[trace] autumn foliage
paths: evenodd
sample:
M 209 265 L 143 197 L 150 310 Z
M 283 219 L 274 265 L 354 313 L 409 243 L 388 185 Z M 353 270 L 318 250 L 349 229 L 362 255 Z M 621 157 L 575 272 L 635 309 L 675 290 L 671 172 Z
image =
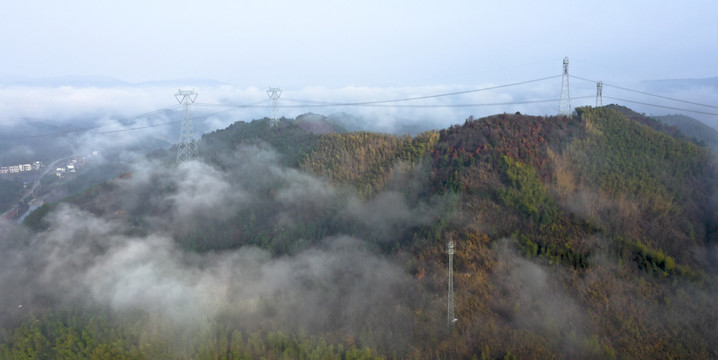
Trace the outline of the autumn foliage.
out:
M 273 129 L 262 122 L 240 123 L 202 138 L 212 151 L 204 159 L 218 168 L 228 168 L 223 159 L 246 143 L 270 144 L 281 155 L 281 162 L 296 172 L 318 178 L 337 189 L 322 205 L 308 200 L 289 209 L 276 199 L 280 183 L 261 185 L 264 200 L 233 211 L 227 218 L 173 234 L 186 251 L 208 252 L 256 245 L 276 256 L 290 256 L 314 246 L 324 238 L 346 234 L 364 240 L 368 249 L 400 265 L 413 281 L 393 311 L 408 315 L 409 332 L 395 348 L 378 340 L 387 320 L 368 321 L 362 336 L 350 337 L 339 327 L 309 334 L 275 329 L 240 330 L 214 323 L 186 353 L 186 358 L 226 359 L 263 358 L 331 359 L 408 358 L 414 359 L 613 358 L 717 358 L 715 292 L 716 274 L 711 264 L 718 221 L 709 200 L 713 197 L 716 172 L 711 152 L 649 118 L 620 107 L 578 108 L 574 117 L 499 114 L 411 137 L 366 132 L 313 134 L 286 120 Z M 87 358 L 163 358 L 171 345 L 111 316 L 90 317 L 80 313 L 51 313 L 29 319 L 3 333 L 0 354 L 9 358 L 59 357 L 84 352 Z M 389 194 L 428 214 L 420 220 L 406 219 L 392 229 L 377 229 L 345 214 L 346 204 L 379 202 Z M 456 325 L 446 327 L 446 242 L 455 240 Z M 113 213 L 113 185 L 105 185 L 71 200 L 97 213 Z M 144 218 L 162 210 L 151 204 L 119 214 L 136 220 L 136 231 L 142 232 Z M 272 216 L 281 212 L 298 221 L 279 226 Z

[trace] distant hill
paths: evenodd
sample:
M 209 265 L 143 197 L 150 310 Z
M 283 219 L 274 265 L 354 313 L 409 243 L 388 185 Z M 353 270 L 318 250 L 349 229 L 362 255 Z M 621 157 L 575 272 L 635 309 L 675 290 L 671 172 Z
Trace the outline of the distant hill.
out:
M 683 134 L 688 137 L 704 143 L 707 146 L 713 149 L 718 149 L 718 131 L 711 127 L 697 120 L 685 115 L 675 114 L 676 115 L 655 116 L 651 117 L 665 124 L 676 128 Z
M 329 117 L 317 114 L 309 113 L 298 115 L 294 122 L 303 129 L 308 132 L 316 134 L 325 134 L 335 132 L 344 132 L 344 129 Z
M 175 164 L 172 151 L 156 151 L 150 160 L 120 177 L 66 200 L 96 225 L 81 226 L 46 205 L 27 219 L 28 229 L 13 244 L 27 244 L 21 253 L 34 253 L 33 246 L 64 230 L 57 220 L 81 229 L 82 260 L 72 268 L 76 273 L 102 266 L 103 262 L 86 260 L 94 250 L 106 256 L 107 238 L 114 242 L 130 236 L 134 255 L 145 241 L 160 238 L 173 243 L 171 269 L 198 263 L 186 272 L 195 287 L 209 281 L 225 295 L 248 279 L 259 279 L 241 296 L 230 298 L 213 319 L 179 346 L 166 339 L 180 338 L 192 325 L 163 328 L 135 307 L 126 322 L 88 307 L 68 313 L 57 310 L 11 322 L 0 348 L 0 356 L 32 353 L 55 354 L 49 344 L 101 354 L 101 348 L 142 358 L 173 353 L 182 358 L 299 358 L 311 353 L 320 358 L 462 359 L 467 358 L 718 358 L 718 345 L 710 335 L 718 331 L 715 249 L 718 244 L 718 221 L 713 202 L 717 172 L 710 148 L 689 141 L 672 126 L 616 105 L 597 108 L 581 107 L 573 117 L 498 114 L 415 136 L 399 136 L 369 132 L 343 132 L 322 115 L 309 114 L 271 126 L 269 119 L 239 122 L 201 137 L 201 163 Z M 455 319 L 447 329 L 447 242 L 451 240 L 457 245 L 454 257 Z M 238 268 L 219 284 L 211 282 L 214 263 L 234 266 L 248 260 L 252 268 Z M 357 242 L 361 253 L 340 246 L 347 237 Z M 273 265 L 290 269 L 285 276 L 272 276 Z M 42 293 L 37 300 L 52 303 L 53 294 Z M 152 278 L 142 266 L 142 282 Z M 101 236 L 92 237 L 95 227 L 102 228 Z M 161 247 L 156 256 L 168 256 Z

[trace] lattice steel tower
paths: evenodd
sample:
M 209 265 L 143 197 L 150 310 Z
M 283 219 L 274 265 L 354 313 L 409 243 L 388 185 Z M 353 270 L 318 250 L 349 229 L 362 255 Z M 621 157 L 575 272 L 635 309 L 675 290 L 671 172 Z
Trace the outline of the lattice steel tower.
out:
M 569 77 L 568 72 L 569 60 L 566 56 L 563 61 L 563 72 L 562 81 L 561 94 L 558 112 L 559 116 L 563 115 L 567 116 L 571 116 L 572 111 L 570 103 L 569 82 Z
M 598 81 L 600 82 L 597 82 L 597 86 L 596 103 L 596 107 L 602 106 L 602 85 L 603 85 L 602 81 Z
M 272 115 L 272 119 L 271 123 L 272 125 L 276 125 L 277 121 L 278 105 L 278 100 L 282 94 L 282 90 L 279 88 L 274 88 L 270 87 L 267 91 L 268 96 L 272 101 L 272 106 L 273 110 Z
M 179 103 L 183 104 L 184 112 L 183 120 L 181 125 L 181 129 L 177 155 L 177 162 L 180 163 L 185 161 L 197 159 L 198 157 L 198 152 L 197 143 L 195 138 L 192 120 L 190 106 L 195 101 L 198 94 L 192 90 L 178 90 L 175 96 Z
M 453 272 L 453 256 L 455 252 L 454 242 L 451 239 L 448 243 L 447 251 L 449 258 L 448 281 L 448 293 L 447 316 L 447 327 L 451 327 L 457 320 L 455 317 L 454 300 Z

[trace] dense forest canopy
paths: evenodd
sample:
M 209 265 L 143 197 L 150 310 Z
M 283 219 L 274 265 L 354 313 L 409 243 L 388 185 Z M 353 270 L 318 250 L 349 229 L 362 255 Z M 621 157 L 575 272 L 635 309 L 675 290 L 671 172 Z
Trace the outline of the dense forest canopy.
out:
M 716 292 L 715 162 L 712 151 L 670 127 L 624 107 L 578 108 L 572 117 L 500 114 L 413 136 L 343 131 L 325 118 L 281 119 L 275 127 L 266 119 L 237 123 L 201 137 L 201 160 L 176 164 L 171 151 L 157 151 L 132 164 L 131 169 L 116 178 L 39 208 L 20 226 L 3 225 L 0 246 L 0 307 L 0 358 L 17 359 L 251 359 L 620 358 L 718 358 Z M 454 265 L 456 323 L 447 328 L 447 243 L 456 242 Z

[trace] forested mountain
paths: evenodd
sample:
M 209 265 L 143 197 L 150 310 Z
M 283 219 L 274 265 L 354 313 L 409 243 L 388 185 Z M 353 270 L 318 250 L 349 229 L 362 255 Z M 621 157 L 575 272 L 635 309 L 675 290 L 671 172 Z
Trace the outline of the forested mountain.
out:
M 712 152 L 661 123 L 621 107 L 578 108 L 573 118 L 499 114 L 411 137 L 365 132 L 344 132 L 320 115 L 281 120 L 273 127 L 267 119 L 237 123 L 201 137 L 201 160 L 176 165 L 171 151 L 156 151 L 123 175 L 62 202 L 43 206 L 25 220 L 27 227 L 3 229 L 0 285 L 11 290 L 1 297 L 0 358 L 147 359 L 268 359 L 647 358 L 717 358 L 716 259 L 715 166 Z M 456 242 L 454 265 L 456 321 L 447 327 L 447 241 Z
M 672 115 L 654 116 L 655 119 L 669 126 L 673 126 L 686 136 L 694 139 L 713 149 L 718 149 L 718 131 L 703 123 L 697 120 L 687 116 L 678 114 Z

